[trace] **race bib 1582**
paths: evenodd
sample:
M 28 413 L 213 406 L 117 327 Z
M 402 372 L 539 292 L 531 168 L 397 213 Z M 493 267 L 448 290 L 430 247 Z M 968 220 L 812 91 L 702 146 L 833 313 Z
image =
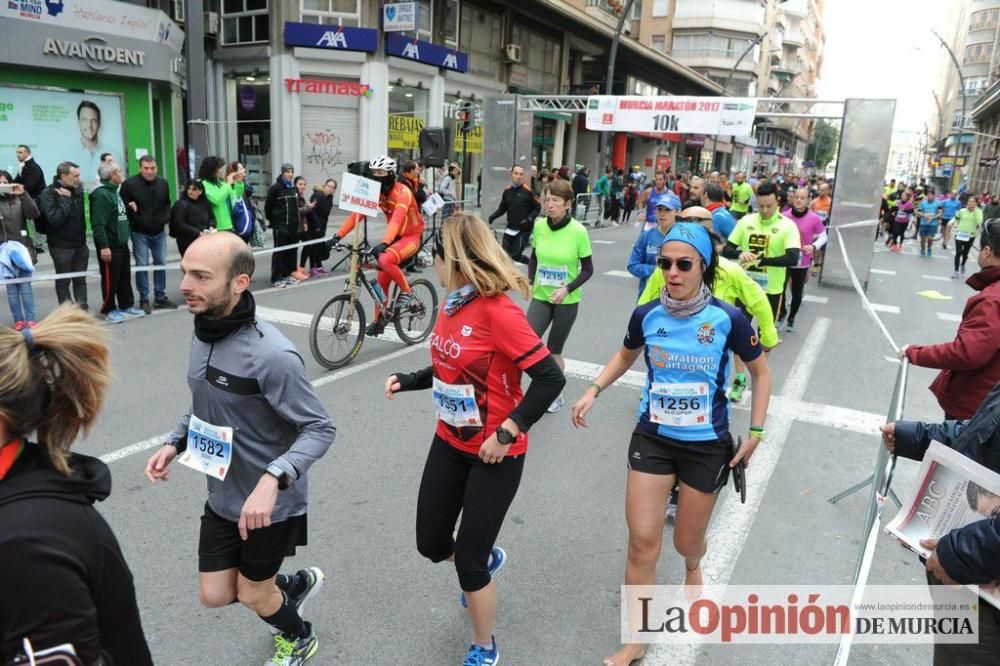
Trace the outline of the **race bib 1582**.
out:
M 233 428 L 213 425 L 203 421 L 192 413 L 189 423 L 186 451 L 179 458 L 179 463 L 220 480 L 224 480 L 231 466 L 233 437 Z

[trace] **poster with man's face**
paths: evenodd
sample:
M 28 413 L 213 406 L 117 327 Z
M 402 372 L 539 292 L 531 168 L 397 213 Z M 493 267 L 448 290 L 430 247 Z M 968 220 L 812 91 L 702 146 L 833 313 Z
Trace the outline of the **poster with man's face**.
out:
M 29 145 L 34 159 L 42 168 L 49 183 L 54 177 L 57 165 L 65 161 L 75 162 L 80 168 L 82 184 L 88 192 L 98 185 L 97 169 L 103 153 L 111 153 L 113 160 L 127 173 L 122 114 L 122 101 L 120 95 L 107 93 L 79 92 L 0 86 L 0 166 L 16 177 L 19 169 L 15 148 L 22 143 Z

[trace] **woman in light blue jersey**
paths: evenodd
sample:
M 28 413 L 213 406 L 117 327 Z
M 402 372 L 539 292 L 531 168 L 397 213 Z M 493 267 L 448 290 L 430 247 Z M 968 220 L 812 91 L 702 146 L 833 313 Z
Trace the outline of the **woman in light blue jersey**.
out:
M 747 317 L 735 308 L 713 297 L 711 291 L 718 260 L 707 229 L 695 223 L 676 223 L 667 234 L 656 262 L 666 282 L 659 300 L 635 308 L 622 345 L 573 407 L 573 426 L 587 427 L 586 418 L 599 394 L 627 372 L 641 353 L 646 358 L 647 376 L 628 453 L 626 508 L 629 538 L 625 585 L 655 585 L 656 567 L 660 552 L 667 497 L 677 481 L 680 487 L 674 539 L 675 549 L 685 558 L 685 585 L 699 587 L 702 583 L 701 560 L 707 550 L 706 531 L 718 494 L 727 482 L 731 468 L 748 461 L 764 436 L 764 424 L 770 390 L 770 375 L 763 351 Z M 753 386 L 750 430 L 738 451 L 729 432 L 729 404 L 725 394 L 730 350 L 748 364 Z M 626 665 L 643 656 L 646 646 L 632 642 L 604 662 L 612 666 Z M 630 617 L 636 629 L 642 624 L 637 607 L 630 603 Z

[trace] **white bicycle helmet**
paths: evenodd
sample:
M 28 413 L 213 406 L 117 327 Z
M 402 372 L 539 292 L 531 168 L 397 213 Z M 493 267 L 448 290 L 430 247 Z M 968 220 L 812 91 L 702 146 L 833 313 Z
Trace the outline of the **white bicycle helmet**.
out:
M 374 170 L 384 170 L 394 174 L 397 170 L 397 161 L 386 155 L 379 155 L 369 162 L 369 169 Z

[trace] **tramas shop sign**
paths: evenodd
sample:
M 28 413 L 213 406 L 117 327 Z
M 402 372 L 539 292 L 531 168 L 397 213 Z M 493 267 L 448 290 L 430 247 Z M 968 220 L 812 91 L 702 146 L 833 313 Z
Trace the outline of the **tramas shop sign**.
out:
M 289 92 L 302 93 L 314 93 L 335 95 L 358 96 L 369 97 L 372 93 L 370 85 L 356 82 L 328 80 L 285 78 L 284 82 Z

